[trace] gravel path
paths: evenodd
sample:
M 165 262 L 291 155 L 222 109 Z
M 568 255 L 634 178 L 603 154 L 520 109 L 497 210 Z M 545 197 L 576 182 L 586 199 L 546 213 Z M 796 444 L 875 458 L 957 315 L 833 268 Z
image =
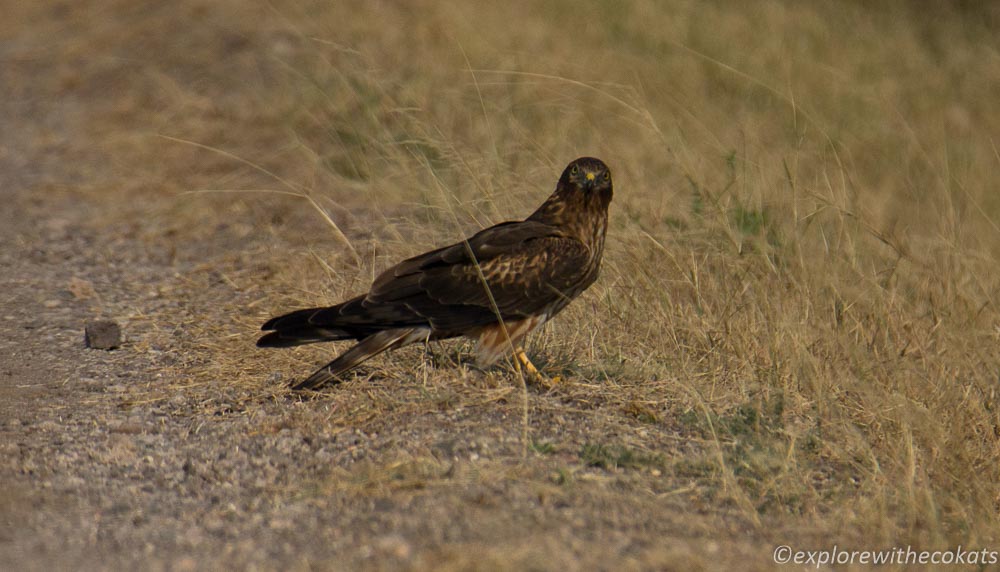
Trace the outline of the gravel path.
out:
M 8 14 L 0 63 L 0 305 L 0 451 L 0 570 L 399 569 L 720 568 L 757 554 L 750 523 L 689 499 L 689 481 L 672 475 L 658 461 L 627 470 L 593 466 L 580 460 L 581 446 L 599 436 L 603 442 L 681 453 L 692 444 L 667 422 L 653 425 L 600 412 L 598 401 L 532 393 L 532 435 L 559 446 L 521 458 L 520 413 L 506 374 L 469 381 L 461 368 L 443 368 L 419 383 L 420 372 L 350 384 L 308 401 L 283 390 L 284 366 L 269 368 L 257 353 L 242 369 L 223 360 L 253 352 L 254 327 L 269 309 L 255 306 L 266 295 L 267 265 L 254 254 L 274 248 L 274 238 L 208 210 L 195 229 L 170 230 L 177 203 L 155 189 L 173 176 L 212 170 L 215 158 L 202 151 L 197 164 L 164 152 L 166 144 L 135 150 L 121 134 L 149 122 L 196 116 L 198 109 L 172 109 L 155 95 L 178 76 L 221 78 L 255 39 L 189 25 L 192 17 L 162 20 L 156 37 L 141 34 L 145 16 L 109 2 L 93 43 L 108 53 L 82 60 L 76 50 L 89 33 L 72 9 L 23 8 Z M 83 339 L 87 323 L 114 319 L 123 329 L 124 343 L 116 350 L 87 349 Z M 181 52 L 208 37 L 220 68 L 198 68 Z M 162 53 L 146 44 L 161 36 L 174 39 Z M 156 53 L 129 60 L 134 45 Z M 173 186 L 194 189 L 200 182 L 187 180 Z M 199 15 L 203 7 L 194 2 L 182 4 Z M 235 80 L 218 87 L 220 92 L 240 84 Z

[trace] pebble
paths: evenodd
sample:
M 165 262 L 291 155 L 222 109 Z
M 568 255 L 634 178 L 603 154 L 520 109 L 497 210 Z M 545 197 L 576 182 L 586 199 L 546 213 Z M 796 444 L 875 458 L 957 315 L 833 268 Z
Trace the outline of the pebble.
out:
M 401 536 L 394 534 L 390 534 L 376 539 L 375 543 L 378 549 L 383 553 L 402 560 L 408 559 L 412 553 L 412 546 Z
M 109 350 L 117 348 L 121 345 L 121 330 L 119 326 L 116 322 L 108 320 L 99 320 L 87 323 L 85 327 L 85 341 L 88 348 Z

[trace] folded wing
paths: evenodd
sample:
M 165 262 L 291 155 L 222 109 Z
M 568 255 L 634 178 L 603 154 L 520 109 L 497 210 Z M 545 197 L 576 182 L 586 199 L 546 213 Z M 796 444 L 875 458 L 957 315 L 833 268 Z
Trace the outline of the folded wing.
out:
M 282 347 L 340 339 L 364 339 L 379 332 L 404 328 L 430 328 L 430 336 L 436 338 L 458 336 L 480 326 L 496 323 L 498 310 L 504 320 L 518 320 L 560 308 L 593 279 L 587 267 L 592 255 L 586 246 L 553 226 L 534 221 L 506 222 L 484 230 L 465 241 L 408 259 L 385 271 L 375 280 L 369 293 L 331 307 L 300 310 L 269 320 L 261 329 L 274 330 L 257 341 L 261 347 Z
M 503 223 L 487 229 L 462 242 L 406 260 L 386 271 L 376 279 L 363 304 L 372 308 L 402 305 L 425 320 L 437 333 L 456 335 L 473 328 L 496 322 L 497 310 L 504 320 L 520 319 L 541 313 L 554 306 L 562 307 L 576 292 L 580 283 L 588 279 L 589 250 L 585 245 L 552 226 L 533 221 Z

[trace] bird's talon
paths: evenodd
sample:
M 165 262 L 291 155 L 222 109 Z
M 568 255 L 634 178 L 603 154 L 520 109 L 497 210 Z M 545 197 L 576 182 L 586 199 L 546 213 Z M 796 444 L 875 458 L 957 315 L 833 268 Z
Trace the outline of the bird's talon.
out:
M 551 378 L 540 372 L 536 366 L 529 359 L 523 349 L 518 349 L 515 355 L 517 360 L 522 366 L 526 378 L 531 380 L 531 382 L 547 390 L 551 389 L 562 380 L 561 376 L 556 376 Z

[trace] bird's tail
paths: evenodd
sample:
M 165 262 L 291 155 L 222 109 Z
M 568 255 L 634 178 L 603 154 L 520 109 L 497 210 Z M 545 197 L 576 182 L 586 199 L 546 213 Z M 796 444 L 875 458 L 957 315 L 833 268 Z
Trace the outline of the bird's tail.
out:
M 311 343 L 358 338 L 357 334 L 331 325 L 317 325 L 312 319 L 327 308 L 312 308 L 292 312 L 269 320 L 262 326 L 262 330 L 273 330 L 259 338 L 257 342 L 257 347 L 271 347 L 278 348 L 289 347 Z
M 295 390 L 314 389 L 331 382 L 339 382 L 339 375 L 357 366 L 374 356 L 384 351 L 419 341 L 427 339 L 430 333 L 430 329 L 426 327 L 412 327 L 384 330 L 368 336 L 332 361 L 321 368 L 304 380 L 290 385 Z

